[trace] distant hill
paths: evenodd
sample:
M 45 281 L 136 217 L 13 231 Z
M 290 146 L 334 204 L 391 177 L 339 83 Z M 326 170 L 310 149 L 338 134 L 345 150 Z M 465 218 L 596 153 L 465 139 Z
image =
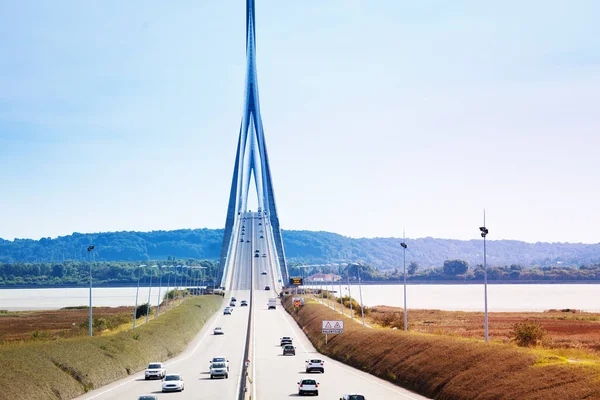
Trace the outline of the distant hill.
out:
M 143 232 L 128 231 L 86 234 L 77 233 L 52 239 L 44 238 L 39 240 L 19 239 L 12 241 L 0 239 L 0 263 L 29 262 L 59 262 L 63 260 L 85 260 L 88 255 L 86 249 L 89 244 L 95 244 L 94 254 L 96 261 L 134 261 L 168 259 L 199 259 L 218 260 L 223 234 L 223 229 L 185 229 L 183 230 Z M 398 238 L 367 238 L 355 239 L 332 233 L 319 231 L 284 231 L 283 236 L 286 255 L 290 262 L 323 263 L 344 261 L 363 262 L 387 270 L 400 266 L 403 260 Z M 554 243 L 530 243 L 508 240 L 487 240 L 488 265 L 495 266 L 518 264 L 525 266 L 576 266 L 600 262 L 600 244 Z M 422 267 L 441 267 L 446 259 L 461 259 L 474 266 L 483 262 L 483 249 L 481 240 L 466 241 L 446 239 L 427 238 L 408 239 L 407 262 L 415 261 Z

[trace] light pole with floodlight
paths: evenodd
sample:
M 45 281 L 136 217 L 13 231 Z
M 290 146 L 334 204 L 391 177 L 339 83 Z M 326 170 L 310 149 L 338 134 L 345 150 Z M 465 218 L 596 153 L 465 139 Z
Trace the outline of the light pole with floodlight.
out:
M 148 295 L 147 305 L 146 316 L 146 323 L 148 323 L 150 310 L 151 293 L 152 285 L 152 280 L 153 274 L 150 274 L 149 290 Z M 152 265 L 151 268 L 157 267 L 158 269 L 158 265 L 154 264 L 156 265 Z
M 359 291 L 361 306 L 361 310 L 362 322 L 363 326 L 365 326 L 364 315 L 364 309 L 362 295 L 361 281 L 360 272 L 360 264 L 357 264 L 357 269 L 359 284 Z
M 160 299 L 162 288 L 162 279 L 161 268 L 165 268 L 168 266 L 164 265 L 158 267 L 159 281 L 159 291 L 157 297 L 157 305 L 156 318 L 160 317 L 159 316 L 160 304 Z
M 141 269 L 142 267 L 146 267 L 146 265 L 142 264 L 138 266 L 138 279 L 136 291 L 136 296 L 134 312 L 133 319 L 133 329 L 137 328 L 136 327 L 137 314 L 138 302 L 139 287 L 141 275 Z
M 350 282 L 349 278 L 350 268 L 348 270 L 347 279 L 348 285 L 348 289 L 350 305 L 350 315 L 352 320 L 354 319 L 353 304 L 353 300 L 351 296 L 351 289 Z
M 407 246 L 405 242 L 405 234 L 403 231 L 403 242 L 400 244 L 403 249 L 403 264 L 404 286 L 404 330 L 407 331 L 407 290 L 406 286 L 407 282 L 406 263 L 405 264 L 406 258 L 406 252 Z
M 487 287 L 487 274 L 486 251 L 486 237 L 489 232 L 485 225 L 485 209 L 484 212 L 484 226 L 479 227 L 480 232 L 484 242 L 484 314 L 485 336 L 485 342 L 487 343 L 489 338 L 488 333 L 489 335 L 488 326 L 488 310 Z
M 182 273 L 184 268 L 186 269 L 185 280 L 185 285 L 183 282 L 183 276 L 181 280 L 182 281 L 181 283 L 184 288 L 182 295 L 185 302 L 187 292 L 188 282 L 188 277 L 189 271 L 187 266 L 182 265 Z
M 89 256 L 90 263 L 89 268 L 89 284 L 90 282 L 89 291 L 89 336 L 93 336 L 93 332 L 92 301 L 92 252 L 95 248 L 95 246 L 93 245 L 89 245 L 87 249 Z
M 171 274 L 169 271 L 168 277 L 167 288 L 165 302 L 165 309 L 164 314 L 165 312 L 165 315 L 169 308 L 169 296 L 170 282 L 170 278 Z M 171 270 L 172 266 L 171 266 L 166 267 Z
M 339 265 L 338 263 L 339 280 L 338 280 L 340 295 L 340 306 L 342 314 L 343 315 L 345 315 L 344 310 L 343 298 L 341 280 L 342 282 L 341 268 L 342 266 L 346 266 L 348 264 L 344 263 L 340 263 Z
M 183 277 L 179 278 L 179 286 L 177 286 L 178 276 L 177 272 L 177 268 L 180 267 L 182 275 L 183 273 L 183 265 L 177 265 L 175 268 L 175 274 L 176 272 L 175 281 L 175 291 L 174 295 L 177 295 L 178 305 L 181 305 L 181 297 L 182 293 L 179 293 L 179 287 L 182 286 L 183 282 Z M 173 305 L 172 309 L 174 307 L 174 303 Z M 174 301 L 175 303 L 175 298 Z

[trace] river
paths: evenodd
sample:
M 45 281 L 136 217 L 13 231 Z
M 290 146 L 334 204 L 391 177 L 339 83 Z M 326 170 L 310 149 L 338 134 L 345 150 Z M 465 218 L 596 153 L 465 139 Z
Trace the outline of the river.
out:
M 539 311 L 570 308 L 593 312 L 600 312 L 600 284 L 489 284 L 488 289 L 488 311 Z M 473 311 L 482 311 L 484 303 L 484 289 L 482 284 L 451 285 L 447 284 L 430 285 L 420 284 L 407 285 L 407 308 Z M 87 305 L 89 301 L 89 288 L 45 288 L 43 289 L 0 289 L 0 310 L 27 310 L 56 309 L 69 306 L 80 306 Z M 385 305 L 403 307 L 403 285 L 362 285 L 362 299 L 366 306 Z M 136 287 L 120 287 L 108 288 L 93 288 L 93 305 L 113 307 L 120 306 L 131 306 L 135 305 Z M 148 287 L 139 287 L 138 305 L 148 301 Z M 350 286 L 351 296 L 359 301 L 359 286 L 354 284 Z M 151 294 L 151 304 L 157 304 L 158 287 L 153 287 Z M 348 295 L 348 285 L 342 284 L 343 295 Z M 333 289 L 337 293 L 340 289 L 336 283 Z M 163 285 L 161 292 L 163 296 L 166 289 Z

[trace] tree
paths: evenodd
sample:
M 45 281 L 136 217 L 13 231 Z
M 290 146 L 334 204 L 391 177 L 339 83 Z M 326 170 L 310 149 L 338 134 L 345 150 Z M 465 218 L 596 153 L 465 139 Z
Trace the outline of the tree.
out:
M 445 260 L 443 267 L 443 272 L 447 275 L 454 276 L 466 273 L 469 269 L 469 265 L 467 261 L 456 259 L 458 260 Z
M 418 263 L 417 263 L 413 261 L 409 263 L 407 272 L 408 272 L 409 275 L 414 275 L 419 267 Z

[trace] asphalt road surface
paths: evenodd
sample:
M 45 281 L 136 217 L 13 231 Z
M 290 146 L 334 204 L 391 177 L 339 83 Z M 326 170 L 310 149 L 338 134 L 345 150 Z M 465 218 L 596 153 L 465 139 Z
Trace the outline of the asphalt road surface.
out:
M 427 398 L 395 386 L 387 382 L 318 354 L 296 323 L 281 307 L 277 299 L 277 310 L 267 310 L 268 299 L 277 297 L 274 284 L 273 253 L 269 245 L 266 220 L 255 213 L 241 215 L 244 235 L 237 238 L 238 242 L 232 289 L 225 302 L 228 306 L 230 296 L 235 296 L 238 301 L 231 316 L 219 312 L 211 319 L 181 355 L 166 362 L 167 373 L 180 373 L 184 379 L 185 391 L 178 393 L 161 393 L 161 381 L 146 381 L 142 372 L 88 393 L 78 399 L 135 399 L 144 394 L 157 394 L 160 399 L 237 399 L 239 388 L 248 318 L 249 307 L 239 307 L 240 300 L 250 300 L 250 288 L 254 287 L 253 366 L 251 391 L 255 400 L 273 400 L 299 396 L 297 382 L 304 377 L 311 377 L 319 381 L 319 398 L 338 399 L 345 393 L 355 392 L 363 394 L 368 400 L 405 399 L 423 399 Z M 215 356 L 224 356 L 230 360 L 229 379 L 209 379 L 209 361 Z M 296 347 L 296 356 L 283 356 L 279 341 L 282 336 L 292 336 Z M 305 361 L 310 358 L 324 359 L 325 373 L 305 373 Z M 221 326 L 226 334 L 220 336 L 213 335 L 213 328 Z

